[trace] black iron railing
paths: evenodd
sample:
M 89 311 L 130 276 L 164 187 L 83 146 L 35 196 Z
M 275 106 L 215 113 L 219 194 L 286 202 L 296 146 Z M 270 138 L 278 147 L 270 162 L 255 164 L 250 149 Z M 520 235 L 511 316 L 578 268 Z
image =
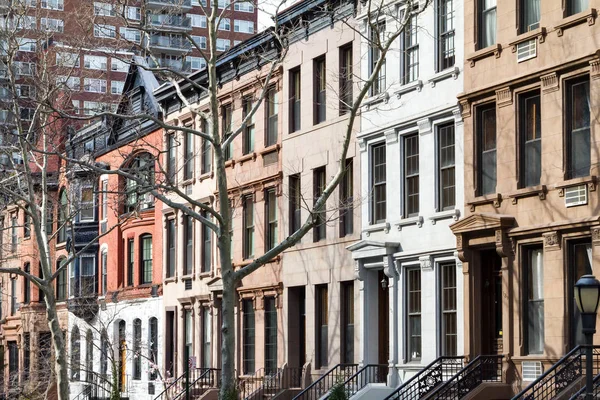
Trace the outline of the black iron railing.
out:
M 593 384 L 594 382 L 593 391 L 594 398 L 599 397 L 600 395 L 600 374 L 599 374 L 594 377 Z M 570 400 L 575 400 L 583 398 L 586 389 L 585 384 L 586 383 L 582 383 L 583 387 L 577 392 L 573 395 L 571 396 Z
M 363 367 L 343 382 L 343 388 L 347 398 L 349 398 L 365 387 L 368 383 L 386 383 L 388 371 L 388 364 L 370 364 Z M 325 398 L 328 399 L 329 395 Z
M 264 369 L 260 369 L 251 377 L 243 382 L 239 387 L 240 398 L 246 400 L 262 399 L 266 396 L 271 395 L 275 395 L 283 390 L 291 388 L 300 388 L 302 379 L 303 367 L 296 368 L 282 367 L 271 373 L 264 373 Z
M 502 382 L 502 363 L 503 355 L 479 355 L 443 384 L 439 386 L 428 394 L 426 398 L 440 400 L 456 400 L 461 399 L 483 382 Z
M 337 364 L 309 386 L 292 399 L 295 400 L 315 400 L 319 399 L 331 389 L 336 383 L 344 381 L 358 372 L 358 364 Z
M 415 375 L 397 388 L 394 392 L 384 399 L 387 400 L 418 400 L 444 382 L 450 379 L 464 367 L 464 357 L 460 356 L 452 357 L 444 357 L 438 358 L 421 370 Z
M 189 391 L 192 396 L 198 396 L 205 393 L 208 389 L 218 387 L 220 382 L 220 369 L 208 368 L 193 368 L 189 370 L 189 374 L 184 373 L 171 382 L 167 384 L 166 388 L 157 396 L 153 399 L 156 400 L 169 399 L 173 400 L 178 399 L 184 399 L 187 391 Z
M 553 398 L 558 394 L 585 374 L 585 346 L 577 346 L 568 353 L 549 369 L 513 398 L 512 400 L 548 400 Z M 593 366 L 594 374 L 600 373 L 600 346 L 593 346 Z
M 113 391 L 117 392 L 120 397 L 129 397 L 129 391 L 130 375 L 126 375 L 124 383 L 119 389 L 113 385 L 112 376 L 89 372 L 87 372 L 86 380 L 80 382 L 84 385 L 82 391 L 73 400 L 86 400 L 107 399 L 111 398 Z

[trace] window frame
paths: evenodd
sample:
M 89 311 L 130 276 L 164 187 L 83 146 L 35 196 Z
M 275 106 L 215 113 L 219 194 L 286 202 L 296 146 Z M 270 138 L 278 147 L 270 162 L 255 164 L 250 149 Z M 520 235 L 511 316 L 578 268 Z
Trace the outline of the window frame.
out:
M 242 361 L 243 373 L 246 375 L 251 375 L 255 373 L 256 351 L 256 333 L 255 329 L 256 319 L 255 312 L 252 299 L 242 299 L 242 340 L 243 356 Z
M 407 134 L 402 136 L 403 154 L 402 153 L 403 161 L 403 218 L 409 218 L 418 216 L 420 211 L 420 164 L 420 142 L 418 133 Z M 414 160 L 416 158 L 416 169 L 413 168 L 409 168 L 409 162 Z M 410 144 L 414 141 L 416 144 L 416 151 L 414 154 Z M 416 207 L 411 205 L 411 200 L 416 199 Z M 416 180 L 416 190 L 414 190 L 414 183 Z
M 477 38 L 477 49 L 483 49 L 492 46 L 497 43 L 497 33 L 498 29 L 497 24 L 497 0 L 494 6 L 488 8 L 484 8 L 485 0 L 477 0 L 478 15 L 477 16 L 478 25 Z M 484 23 L 486 14 L 493 12 L 495 16 L 495 20 L 496 30 L 494 33 L 494 37 L 489 38 L 491 43 L 487 44 L 484 43 L 485 36 L 485 30 Z
M 184 236 L 183 245 L 183 275 L 189 275 L 193 274 L 194 266 L 194 218 L 189 215 L 183 215 L 183 232 Z
M 476 135 L 476 147 L 477 153 L 476 168 L 477 196 L 491 195 L 496 193 L 497 187 L 497 116 L 496 102 L 491 102 L 478 106 L 476 109 L 476 119 L 475 123 Z M 484 190 L 483 183 L 484 185 L 483 160 L 484 156 L 494 153 L 494 163 L 493 180 L 494 186 L 493 190 L 488 191 Z M 494 147 L 487 150 L 484 150 L 485 129 L 486 127 L 484 119 L 487 112 L 493 112 L 494 120 Z M 490 176 L 490 185 L 492 182 L 492 177 Z
M 139 279 L 140 285 L 149 284 L 153 283 L 153 260 L 152 235 L 150 234 L 144 234 L 139 236 L 139 255 L 140 263 L 139 267 L 140 273 Z M 145 258 L 146 254 L 144 254 L 149 252 L 149 258 Z
M 301 130 L 302 123 L 301 122 L 301 100 L 302 96 L 301 77 L 301 67 L 298 66 L 289 70 L 289 103 L 289 132 L 290 134 Z
M 276 145 L 278 141 L 278 117 L 279 109 L 278 98 L 279 94 L 276 85 L 272 85 L 267 91 L 264 104 L 265 110 L 265 147 Z
M 402 71 L 402 84 L 405 85 L 415 81 L 419 78 L 419 47 L 417 30 L 417 14 L 414 14 L 409 17 L 401 35 L 402 47 L 401 51 L 402 53 L 402 61 L 401 65 Z M 405 12 L 413 12 L 411 11 L 405 10 Z
M 278 314 L 277 299 L 272 296 L 264 296 L 264 302 L 264 355 L 265 359 L 264 364 L 265 374 L 271 374 L 276 372 L 278 368 L 278 350 Z
M 381 67 L 369 90 L 369 96 L 375 96 L 381 94 L 386 90 L 386 64 L 385 57 L 382 61 Z M 380 43 L 384 39 L 386 24 L 384 20 L 378 22 L 373 26 L 377 26 L 375 31 L 371 28 L 369 32 L 369 39 L 371 42 L 376 41 Z M 373 46 L 369 46 L 368 59 L 369 64 L 368 75 L 371 76 L 375 69 L 378 60 L 380 56 L 380 49 Z
M 592 167 L 591 160 L 591 149 L 587 155 L 587 170 L 585 174 L 576 172 L 581 168 L 575 168 L 574 159 L 580 157 L 574 157 L 573 140 L 574 133 L 587 131 L 587 146 L 583 146 L 589 149 L 591 142 L 591 130 L 592 126 L 591 119 L 591 93 L 591 82 L 589 74 L 585 74 L 565 81 L 565 94 L 564 103 L 566 108 L 564 125 L 565 133 L 565 154 L 566 158 L 565 163 L 566 167 L 565 176 L 565 180 L 589 176 Z M 588 102 L 587 115 L 588 123 L 587 127 L 574 128 L 573 115 L 573 108 L 574 104 L 573 99 L 573 88 L 580 85 L 587 85 L 587 96 Z M 569 104 L 573 105 L 570 107 L 566 106 Z
M 326 56 L 322 55 L 313 59 L 313 125 L 317 125 L 326 121 L 327 117 L 327 71 Z
M 315 286 L 315 365 L 317 369 L 325 367 L 328 365 L 329 356 L 328 352 L 329 324 L 329 292 L 328 284 L 319 284 Z
M 255 151 L 255 130 L 254 115 L 246 122 L 243 133 L 244 132 L 242 144 L 242 152 L 244 156 Z M 242 100 L 242 119 L 245 120 L 251 111 L 253 106 L 253 96 L 244 96 Z
M 385 141 L 371 144 L 369 153 L 370 157 L 370 174 L 369 178 L 373 193 L 371 197 L 370 211 L 370 221 L 371 225 L 385 222 L 387 217 L 387 150 Z M 375 170 L 378 166 L 383 168 L 384 175 L 383 180 L 376 180 Z M 377 161 L 376 158 L 376 151 L 380 149 L 384 151 L 380 154 L 386 159 Z M 383 215 L 379 215 L 377 208 L 378 203 L 383 203 Z M 383 200 L 379 199 L 378 192 L 379 188 L 384 198 Z
M 439 263 L 438 268 L 439 290 L 438 295 L 439 300 L 437 304 L 439 308 L 440 340 L 440 350 L 442 356 L 458 356 L 458 331 L 459 327 L 458 312 L 458 284 L 457 267 L 455 261 L 444 261 Z M 454 332 L 449 332 L 445 323 L 445 316 L 454 316 Z M 445 296 L 449 291 L 453 291 L 453 306 L 447 304 L 448 296 Z M 454 278 L 453 286 L 445 285 L 448 281 L 445 279 L 450 276 Z M 449 346 L 448 339 L 449 335 L 454 342 L 452 346 Z M 448 275 L 445 274 L 449 271 Z
M 456 58 L 455 36 L 456 31 L 454 26 L 455 20 L 455 15 L 456 11 L 454 7 L 454 0 L 437 0 L 436 13 L 436 33 L 438 39 L 436 43 L 437 56 L 436 59 L 436 71 L 440 72 L 455 66 Z M 451 43 L 447 50 L 445 44 L 447 43 Z M 449 12 L 447 8 L 448 4 L 451 11 Z
M 542 142 L 541 117 L 541 94 L 539 90 L 534 90 L 519 94 L 519 104 L 518 121 L 519 133 L 518 131 L 520 149 L 519 154 L 519 188 L 531 187 L 539 185 L 541 181 L 542 156 L 541 151 Z M 537 97 L 537 112 L 534 116 L 535 121 L 534 126 L 533 139 L 529 139 L 527 123 L 529 118 L 527 103 Z M 528 179 L 530 169 L 532 162 L 537 160 L 531 160 L 528 150 L 537 144 L 538 148 L 537 178 L 532 181 Z M 535 125 L 540 130 L 536 133 Z
M 406 300 L 405 304 L 406 326 L 406 359 L 410 362 L 420 362 L 422 358 L 422 321 L 423 315 L 421 294 L 422 290 L 422 279 L 420 267 L 409 266 L 405 269 L 406 275 L 404 285 Z M 419 318 L 419 326 L 420 328 L 418 334 L 413 334 L 410 322 L 411 318 Z M 418 310 L 411 311 L 412 302 L 411 301 L 411 293 L 418 293 Z M 414 273 L 418 274 L 418 289 L 412 291 L 410 287 L 413 281 L 411 275 Z M 418 350 L 419 354 L 413 356 L 414 350 L 415 350 L 411 339 L 413 336 L 417 338 L 418 336 Z
M 264 197 L 265 201 L 265 251 L 268 251 L 277 245 L 278 237 L 278 216 L 277 197 L 276 188 L 273 187 L 265 189 Z
M 301 175 L 299 173 L 288 176 L 289 188 L 289 233 L 290 235 L 300 229 L 301 225 L 302 200 L 301 185 Z
M 444 211 L 456 209 L 456 131 L 454 122 L 449 122 L 440 124 L 436 126 L 436 148 L 438 193 L 437 194 L 437 211 Z M 452 163 L 443 163 L 443 155 L 446 150 L 452 154 Z M 444 177 L 446 170 L 452 177 L 453 185 L 445 185 L 444 181 Z M 449 135 L 451 129 L 452 140 L 442 140 L 444 135 Z M 446 190 L 454 192 L 453 196 L 444 194 Z
M 521 288 L 523 299 L 521 304 L 523 316 L 523 344 L 525 355 L 540 355 L 544 354 L 545 325 L 544 304 L 545 298 L 543 295 L 543 289 L 544 285 L 543 278 L 544 251 L 541 243 L 521 247 L 521 269 L 523 284 Z M 532 340 L 531 327 L 530 308 L 532 302 L 542 303 L 542 323 L 541 332 L 537 332 L 540 336 L 542 349 L 538 351 L 532 348 L 531 338 Z M 542 295 L 541 299 L 531 300 L 532 280 L 531 281 L 532 268 L 532 253 L 538 251 L 541 253 L 541 273 Z
M 313 169 L 313 206 L 315 206 L 318 199 L 322 195 L 327 183 L 326 172 L 326 166 L 321 166 Z M 319 222 L 314 225 L 313 230 L 313 242 L 317 242 L 326 239 L 327 226 L 326 223 L 326 211 L 324 205 L 323 209 L 316 211 Z
M 245 260 L 254 258 L 255 236 L 255 226 L 254 219 L 255 221 L 254 210 L 254 195 L 246 195 L 243 199 L 243 239 L 243 257 Z
M 194 173 L 194 135 L 190 132 L 184 132 L 184 166 L 183 177 L 184 181 L 188 180 L 193 179 Z

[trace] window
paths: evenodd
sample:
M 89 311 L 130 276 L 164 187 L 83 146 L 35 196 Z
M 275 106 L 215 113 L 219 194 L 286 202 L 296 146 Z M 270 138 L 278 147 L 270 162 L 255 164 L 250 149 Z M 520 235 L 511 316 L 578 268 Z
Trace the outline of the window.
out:
M 543 249 L 537 248 L 525 248 L 523 253 L 524 257 L 523 264 L 524 269 L 523 273 L 524 283 L 523 288 L 526 293 L 524 293 L 524 310 L 523 314 L 524 318 L 525 342 L 527 345 L 527 354 L 543 354 L 545 337 L 544 328 L 544 299 L 543 292 L 544 288 L 543 275 Z
M 135 380 L 141 380 L 141 363 L 142 357 L 140 356 L 141 350 L 142 323 L 140 319 L 134 319 L 133 324 L 133 378 Z
M 124 81 L 111 81 L 111 94 L 119 95 L 122 94 L 124 87 Z
M 219 22 L 218 29 L 220 30 L 227 31 L 231 31 L 230 19 L 228 18 L 221 18 Z
M 24 121 L 32 121 L 35 115 L 35 109 L 31 108 L 21 108 L 20 111 L 20 118 Z
M 353 97 L 353 62 L 352 43 L 340 48 L 339 56 L 340 58 L 339 85 L 339 114 L 342 115 L 348 113 L 352 107 Z
M 128 168 L 128 172 L 135 177 L 126 179 L 126 203 L 125 211 L 130 212 L 134 210 L 139 206 L 142 210 L 154 207 L 154 200 L 151 193 L 154 183 L 154 159 L 150 154 L 145 153 L 134 158 Z
M 30 217 L 31 210 L 28 206 L 27 208 L 24 212 L 24 216 L 23 233 L 24 238 L 30 238 L 31 234 L 31 215 Z
M 119 34 L 121 39 L 131 42 L 139 44 L 141 41 L 141 31 L 137 29 L 132 28 L 120 27 L 119 30 Z M 128 72 L 126 71 L 121 71 L 124 72 Z
M 26 332 L 27 333 L 23 333 L 23 345 L 22 343 L 23 351 L 23 380 L 26 381 L 29 379 L 30 370 L 31 352 L 31 346 L 30 333 Z
M 186 309 L 182 312 L 184 313 L 184 344 L 183 342 L 184 347 L 183 351 L 184 359 L 187 363 L 193 355 L 193 326 L 192 309 Z
M 59 19 L 47 18 L 41 18 L 40 23 L 40 29 L 44 30 L 48 32 L 57 32 L 61 33 L 64 32 L 64 21 Z
M 60 302 L 61 301 L 65 301 L 67 298 L 67 271 L 68 267 L 66 264 L 66 259 L 62 258 L 64 259 L 58 260 L 56 266 L 60 271 L 57 276 L 56 281 L 56 300 Z
M 249 259 L 254 257 L 254 202 L 253 195 L 249 195 L 244 197 L 243 202 L 243 224 L 244 228 L 243 235 L 243 259 Z
M 93 334 L 91 330 L 88 330 L 86 334 L 86 378 L 87 382 L 92 382 L 94 377 L 93 364 L 93 350 L 94 346 L 93 341 Z
M 534 186 L 540 184 L 541 172 L 541 123 L 540 100 L 540 93 L 537 91 L 519 96 L 519 131 L 521 150 L 519 167 L 520 171 L 520 187 L 525 187 Z
M 301 126 L 301 82 L 300 67 L 297 67 L 289 72 L 290 85 L 289 116 L 289 129 L 290 133 L 295 132 L 300 130 Z
M 255 130 L 254 119 L 254 114 L 246 123 L 243 133 L 244 134 L 242 146 L 243 154 L 248 154 L 254 151 Z M 251 111 L 253 106 L 253 100 L 251 96 L 247 96 L 242 99 L 242 117 L 244 121 Z
M 107 377 L 108 367 L 109 347 L 110 345 L 106 331 L 103 329 L 101 333 L 101 349 L 100 358 L 100 373 L 103 378 Z
M 582 177 L 590 175 L 591 160 L 590 145 L 590 84 L 588 76 L 583 78 L 567 82 L 565 105 L 566 110 L 567 152 L 567 178 L 573 178 Z
M 313 207 L 322 194 L 326 186 L 326 167 L 325 166 L 313 169 Z M 326 238 L 326 213 L 324 210 L 325 206 L 323 205 L 321 210 L 317 210 L 318 214 L 318 220 L 313 228 L 313 242 L 317 242 L 321 240 Z
M 79 280 L 75 279 L 75 286 L 71 286 L 74 290 L 72 295 L 75 296 L 79 295 L 83 297 L 88 296 L 94 296 L 96 293 L 96 259 L 95 255 L 86 254 L 79 257 Z M 79 284 L 79 288 L 76 287 L 77 283 Z
M 62 11 L 63 9 L 64 11 L 64 1 L 62 0 L 41 0 L 41 7 L 45 9 L 58 10 Z
M 340 220 L 339 218 L 340 238 L 353 233 L 353 163 L 351 158 L 346 160 L 345 172 L 339 185 L 340 205 Z
M 369 70 L 368 72 L 369 76 L 373 74 L 381 56 L 380 47 L 384 45 L 385 37 L 385 22 L 378 22 L 369 33 L 369 41 L 370 39 L 368 59 L 369 65 Z M 370 95 L 373 96 L 380 94 L 385 90 L 386 82 L 386 70 L 385 59 L 384 57 L 380 68 L 376 75 L 370 90 Z
M 106 70 L 107 68 L 107 57 L 102 56 L 84 55 L 84 67 L 88 69 L 102 70 Z
M 80 221 L 94 221 L 95 202 L 95 198 L 94 187 L 88 184 L 83 184 L 80 190 L 80 210 L 79 217 Z
M 167 175 L 168 179 L 174 182 L 176 177 L 176 172 L 177 145 L 175 137 L 175 134 L 172 133 L 167 135 Z
M 29 304 L 31 299 L 31 286 L 30 281 L 27 277 L 23 277 L 23 304 Z M 30 268 L 30 264 L 31 263 L 27 262 L 24 265 L 24 271 L 25 273 L 30 274 L 31 272 Z
M 193 261 L 194 245 L 193 247 L 194 239 L 194 219 L 188 215 L 184 215 L 184 241 L 185 245 L 184 254 L 184 269 L 183 274 L 188 275 L 193 273 L 193 267 L 194 259 Z
M 16 314 L 17 310 L 19 307 L 18 298 L 17 283 L 17 279 L 15 278 L 11 278 L 11 306 L 10 315 L 13 316 Z
M 568 298 L 572 299 L 569 309 L 569 315 L 571 319 L 569 325 L 571 328 L 570 342 L 571 347 L 586 344 L 585 337 L 582 332 L 582 317 L 576 305 L 573 289 L 576 282 L 584 275 L 593 275 L 593 268 L 592 245 L 591 240 L 588 238 L 581 240 L 568 242 L 568 253 L 567 266 L 568 276 L 567 282 Z M 542 296 L 541 292 L 538 296 Z
M 71 333 L 71 380 L 76 381 L 80 380 L 80 335 L 78 327 L 74 326 Z
M 125 17 L 130 20 L 134 20 L 137 21 L 141 20 L 141 12 L 140 7 L 128 6 L 126 6 L 125 11 Z
M 235 2 L 234 5 L 234 10 L 242 12 L 253 13 L 255 8 L 252 2 Z
M 437 17 L 438 28 L 437 26 L 438 38 L 437 49 L 438 57 L 437 70 L 440 71 L 453 67 L 455 63 L 455 45 L 454 40 L 455 36 L 454 19 L 454 15 L 455 11 L 453 6 L 454 0 L 438 0 Z
M 188 62 L 192 71 L 196 71 L 204 69 L 206 66 L 206 60 L 202 57 L 191 56 L 187 56 L 186 58 L 186 62 Z
M 127 240 L 127 282 L 128 286 L 133 286 L 134 284 L 134 240 L 135 239 L 131 238 Z
M 68 210 L 68 202 L 67 197 L 66 190 L 63 189 L 60 194 L 60 200 L 58 218 L 58 242 L 61 243 L 66 241 L 67 232 Z
M 56 80 L 57 81 L 57 85 L 63 85 L 67 87 L 69 89 L 73 91 L 79 91 L 80 89 L 80 78 L 78 77 L 74 77 L 58 76 Z
M 22 38 L 17 38 L 17 40 L 19 47 L 19 51 L 31 52 L 35 52 L 37 48 L 37 44 L 35 40 L 36 39 Z M 58 28 L 62 29 L 62 25 L 56 28 Z
M 408 322 L 407 326 L 408 334 L 408 357 L 409 361 L 417 361 L 421 359 L 421 273 L 420 269 L 408 269 L 406 277 L 407 309 Z
M 326 117 L 326 66 L 325 57 L 323 56 L 314 60 L 313 64 L 314 82 L 314 96 L 313 101 L 314 105 L 313 114 L 313 123 L 318 124 L 325 121 Z
M 114 5 L 109 3 L 95 2 L 93 3 L 94 9 L 94 15 L 99 16 L 115 16 L 116 14 Z
M 265 297 L 264 302 L 265 336 L 264 334 L 265 346 L 265 364 L 264 362 L 265 373 L 270 374 L 277 371 L 277 344 L 278 330 L 276 300 L 274 297 Z
M 36 64 L 32 62 L 20 62 L 16 61 L 12 64 L 14 64 L 17 77 L 28 76 L 34 76 L 36 72 Z
M 211 350 L 212 320 L 211 315 L 210 308 L 206 306 L 201 306 L 202 326 L 202 333 L 201 337 L 202 345 L 202 353 L 201 368 L 211 368 L 212 365 L 211 360 Z
M 589 7 L 589 0 L 567 0 L 567 16 L 573 15 L 584 11 L 588 9 Z
M 541 0 L 520 0 L 520 33 L 525 33 L 539 28 Z
M 478 34 L 479 44 L 478 48 L 482 49 L 496 44 L 496 4 L 496 0 L 478 0 L 479 12 L 479 29 Z
M 36 19 L 35 15 L 28 16 L 26 15 L 22 15 L 22 14 L 15 18 L 16 19 L 16 23 L 17 29 L 36 29 Z M 7 23 L 5 21 L 7 20 L 3 21 L 4 25 L 4 27 L 7 27 Z
M 438 157 L 438 173 L 439 189 L 438 211 L 449 210 L 454 209 L 456 200 L 455 185 L 455 137 L 454 124 L 443 125 L 438 127 L 438 137 L 437 143 L 438 149 L 437 153 Z
M 106 80 L 102 79 L 84 78 L 84 89 L 86 92 L 97 93 L 105 93 L 106 91 L 107 85 Z
M 440 292 L 441 301 L 438 303 L 441 307 L 441 343 L 443 356 L 457 356 L 457 302 L 457 278 L 456 265 L 453 263 L 440 264 L 440 281 L 441 283 Z
M 153 258 L 152 251 L 152 235 L 143 235 L 140 239 L 141 264 L 140 279 L 140 284 L 147 284 L 152 283 L 152 262 Z
M 196 46 L 200 48 L 201 49 L 206 49 L 207 47 L 207 38 L 204 36 L 196 36 L 192 35 L 192 39 Z
M 202 259 L 201 272 L 205 273 L 210 272 L 211 268 L 212 254 L 212 231 L 208 225 L 202 223 Z M 203 216 L 208 219 L 210 218 L 207 212 L 203 212 Z
M 252 34 L 254 33 L 254 22 L 252 21 L 240 20 L 235 19 L 237 20 L 234 20 L 234 32 L 236 32 Z
M 341 282 L 341 297 L 342 302 L 341 317 L 341 363 L 351 364 L 354 363 L 354 296 L 355 298 L 354 289 L 354 281 L 347 281 L 345 282 Z
M 419 74 L 419 47 L 417 37 L 417 18 L 415 14 L 408 19 L 402 35 L 403 55 L 403 61 L 402 65 L 403 71 L 403 84 L 407 84 L 416 80 Z
M 217 38 L 216 41 L 216 47 L 217 51 L 225 51 L 229 50 L 230 46 L 231 46 L 230 41 L 229 39 L 225 39 Z
M 371 206 L 371 222 L 372 224 L 384 222 L 386 218 L 386 147 L 385 143 L 381 143 L 371 147 L 371 183 L 373 187 Z
M 102 295 L 104 296 L 106 295 L 108 290 L 107 283 L 107 251 L 105 250 L 101 252 L 101 275 Z
M 150 362 L 154 364 L 158 364 L 158 321 L 156 317 L 151 317 L 149 320 L 149 341 L 148 350 L 149 352 L 148 357 Z M 157 379 L 157 372 L 155 368 L 149 368 L 149 379 L 153 380 Z
M 315 312 L 316 324 L 316 367 L 321 368 L 328 365 L 328 288 L 327 284 L 315 285 L 315 292 L 316 308 Z
M 205 174 L 210 172 L 212 168 L 212 144 L 208 140 L 204 139 L 202 142 L 202 151 L 201 170 L 201 174 Z M 209 135 L 208 124 L 204 119 L 202 125 L 202 132 Z
M 222 137 L 227 138 L 231 134 L 232 128 L 232 106 L 233 105 L 229 104 L 222 107 Z M 224 150 L 224 154 L 225 160 L 230 160 L 233 155 L 233 145 L 231 142 Z
M 192 14 L 187 14 L 187 15 L 191 20 L 191 26 L 194 27 L 203 28 L 207 28 L 207 20 L 206 16 L 202 15 Z
M 94 37 L 101 38 L 116 38 L 116 27 L 112 25 L 100 24 L 94 24 Z
M 190 132 L 184 132 L 184 167 L 183 176 L 184 180 L 188 180 L 193 178 L 194 166 L 194 135 Z
M 266 129 L 265 146 L 267 147 L 276 144 L 278 139 L 278 94 L 275 86 L 268 89 L 267 94 L 265 105 L 266 109 Z
M 300 229 L 301 225 L 301 208 L 302 204 L 301 181 L 300 174 L 297 174 L 289 176 L 289 208 L 290 212 L 289 221 L 290 221 L 289 232 L 290 235 Z
M 175 276 L 176 262 L 176 239 L 175 218 L 167 219 L 166 225 L 167 233 L 166 232 L 167 248 L 167 257 L 166 274 L 167 278 Z
M 255 373 L 255 316 L 253 304 L 253 300 L 249 299 L 245 299 L 242 303 L 243 319 L 242 323 L 243 327 L 243 366 L 244 374 L 251 375 Z
M 226 8 L 230 7 L 231 3 L 230 1 L 226 0 L 218 0 L 218 8 L 223 9 L 221 8 Z
M 36 89 L 35 86 L 30 85 L 20 84 L 21 85 L 16 85 L 16 93 L 18 97 L 23 98 L 31 98 L 31 99 L 35 98 L 36 93 Z
M 111 71 L 120 72 L 128 72 L 130 64 L 128 62 L 115 58 L 111 58 Z
M 17 217 L 15 214 L 11 219 L 11 250 L 14 254 L 15 253 L 17 252 L 18 242 L 18 222 Z
M 272 249 L 277 244 L 278 238 L 278 229 L 277 210 L 276 193 L 274 188 L 266 190 L 265 194 L 266 224 L 266 232 L 265 251 Z
M 492 194 L 496 192 L 496 122 L 496 114 L 495 103 L 477 108 L 476 118 L 476 122 L 478 145 L 478 189 L 478 195 Z
M 9 361 L 8 365 L 9 373 L 9 387 L 13 387 L 18 386 L 19 372 L 19 350 L 16 341 L 8 341 L 7 345 L 9 353 Z

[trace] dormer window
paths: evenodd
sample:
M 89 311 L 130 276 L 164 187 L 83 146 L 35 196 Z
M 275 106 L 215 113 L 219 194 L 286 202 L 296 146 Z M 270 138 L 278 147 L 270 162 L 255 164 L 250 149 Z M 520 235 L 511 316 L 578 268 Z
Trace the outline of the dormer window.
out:
M 135 157 L 128 169 L 128 173 L 133 176 L 126 179 L 126 212 L 130 212 L 139 207 L 140 210 L 150 209 L 154 207 L 154 199 L 151 193 L 154 183 L 154 159 L 148 152 Z

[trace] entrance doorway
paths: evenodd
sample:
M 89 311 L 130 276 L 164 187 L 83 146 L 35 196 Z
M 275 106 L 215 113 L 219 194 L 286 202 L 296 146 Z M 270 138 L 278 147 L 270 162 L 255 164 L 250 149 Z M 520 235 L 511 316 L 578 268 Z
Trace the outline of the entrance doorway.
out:
M 305 286 L 291 287 L 288 290 L 288 313 L 289 317 L 288 322 L 288 361 L 291 367 L 302 367 L 306 361 L 306 317 L 305 312 L 306 294 Z
M 378 270 L 378 277 L 377 285 L 378 289 L 378 364 L 388 364 L 389 356 L 389 300 L 387 287 L 388 277 L 384 274 L 383 270 Z M 385 288 L 382 282 L 386 283 Z
M 494 249 L 480 251 L 480 270 L 481 274 L 480 285 L 480 302 L 481 340 L 481 354 L 491 355 L 496 354 L 501 354 L 503 350 L 502 301 L 502 284 L 501 259 Z

